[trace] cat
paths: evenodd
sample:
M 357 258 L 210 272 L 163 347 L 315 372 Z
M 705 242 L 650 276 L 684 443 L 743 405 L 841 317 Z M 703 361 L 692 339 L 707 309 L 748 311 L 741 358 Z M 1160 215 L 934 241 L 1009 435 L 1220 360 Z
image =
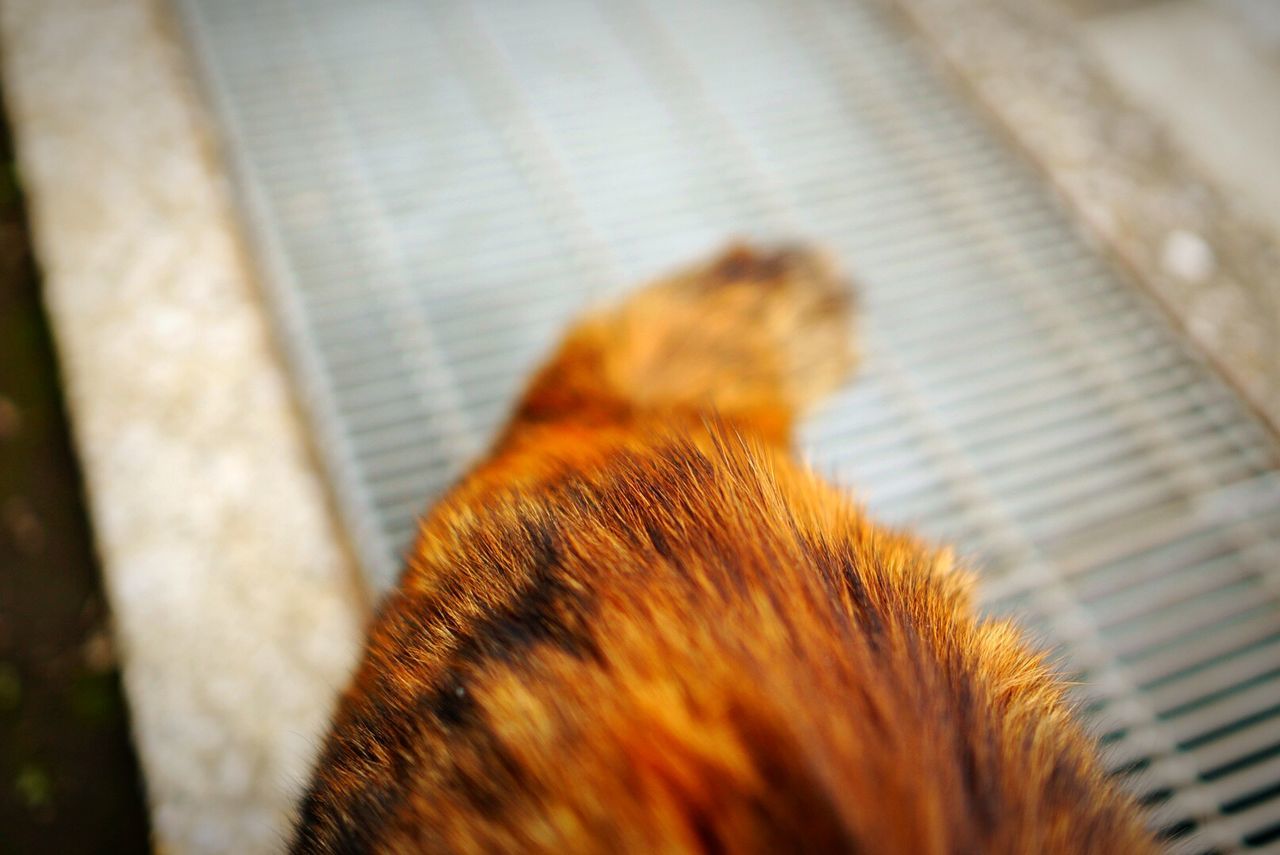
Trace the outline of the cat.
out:
M 401 580 L 373 622 L 362 664 L 341 702 L 294 831 L 293 852 L 648 852 L 1139 853 L 1158 849 L 1135 802 L 1110 781 L 1047 661 L 1010 622 L 979 619 L 971 604 L 972 581 L 945 550 L 873 523 L 853 500 L 796 462 L 788 447 L 798 414 L 841 383 L 856 361 L 853 292 L 828 256 L 808 248 L 736 245 L 577 323 L 534 379 L 489 454 L 424 517 Z

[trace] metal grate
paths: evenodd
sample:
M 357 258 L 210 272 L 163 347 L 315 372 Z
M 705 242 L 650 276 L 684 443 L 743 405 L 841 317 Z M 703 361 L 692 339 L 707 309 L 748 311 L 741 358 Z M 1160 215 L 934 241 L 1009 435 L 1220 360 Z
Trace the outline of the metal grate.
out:
M 730 235 L 804 235 L 827 243 L 853 264 L 864 290 L 869 355 L 861 377 L 808 425 L 804 443 L 816 465 L 858 489 L 878 515 L 960 543 L 985 569 L 989 607 L 1016 612 L 1065 650 L 1120 772 L 1155 806 L 1159 824 L 1190 850 L 1274 845 L 1280 834 L 1280 479 L 1276 443 L 1144 300 L 1074 235 L 1039 180 L 938 77 L 925 54 L 878 9 L 849 0 L 463 2 L 304 0 L 180 0 L 219 113 L 277 313 L 339 495 L 375 588 L 389 584 L 423 502 L 446 486 L 487 442 L 531 367 L 583 304 L 707 251 Z

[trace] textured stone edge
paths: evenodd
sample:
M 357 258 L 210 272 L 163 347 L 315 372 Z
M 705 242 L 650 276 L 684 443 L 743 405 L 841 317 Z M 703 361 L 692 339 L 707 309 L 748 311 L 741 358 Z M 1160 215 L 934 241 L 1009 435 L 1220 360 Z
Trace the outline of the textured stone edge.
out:
M 356 659 L 367 603 L 313 456 L 240 243 L 223 170 L 216 161 L 183 46 L 174 42 L 167 9 L 148 0 L 8 0 L 0 6 L 5 92 L 54 331 L 129 697 L 135 739 L 145 774 L 157 849 L 166 852 L 271 852 L 281 848 L 298 792 L 306 779 L 336 697 Z
M 1280 240 L 1215 184 L 1177 148 L 1156 120 L 1127 102 L 1083 43 L 1071 35 L 1072 25 L 1065 12 L 1040 0 L 879 0 L 927 42 L 958 81 L 1041 171 L 1091 242 L 1127 270 L 1270 425 L 1280 432 Z

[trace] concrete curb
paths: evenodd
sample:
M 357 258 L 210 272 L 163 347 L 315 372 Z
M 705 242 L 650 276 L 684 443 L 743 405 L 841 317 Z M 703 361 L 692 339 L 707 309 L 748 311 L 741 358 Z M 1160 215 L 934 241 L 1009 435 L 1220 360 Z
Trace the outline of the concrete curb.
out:
M 268 852 L 280 849 L 297 794 L 307 776 L 335 698 L 356 658 L 366 606 L 269 335 L 269 326 L 240 248 L 222 171 L 210 157 L 205 121 L 189 80 L 183 47 L 173 42 L 163 9 L 142 0 L 10 0 L 0 14 L 6 93 L 78 445 L 90 491 L 89 502 L 119 640 L 135 735 L 147 781 L 157 848 L 167 852 Z

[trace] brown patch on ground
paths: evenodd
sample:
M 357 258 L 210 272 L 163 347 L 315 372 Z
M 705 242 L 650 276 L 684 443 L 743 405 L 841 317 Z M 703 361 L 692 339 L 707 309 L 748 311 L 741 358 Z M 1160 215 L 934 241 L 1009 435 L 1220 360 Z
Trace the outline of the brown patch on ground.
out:
M 147 851 L 149 833 L 140 775 L 129 737 L 128 717 L 113 650 L 99 572 L 84 508 L 79 467 L 71 446 L 57 368 L 45 318 L 6 126 L 0 115 L 0 830 L 0 853 L 35 852 L 123 853 Z

